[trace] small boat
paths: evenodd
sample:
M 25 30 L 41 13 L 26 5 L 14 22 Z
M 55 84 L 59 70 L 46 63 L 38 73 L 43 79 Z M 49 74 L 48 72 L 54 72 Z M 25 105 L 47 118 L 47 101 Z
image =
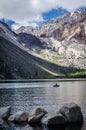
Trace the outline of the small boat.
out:
M 53 85 L 53 87 L 59 87 L 60 85 L 56 83 L 56 84 Z

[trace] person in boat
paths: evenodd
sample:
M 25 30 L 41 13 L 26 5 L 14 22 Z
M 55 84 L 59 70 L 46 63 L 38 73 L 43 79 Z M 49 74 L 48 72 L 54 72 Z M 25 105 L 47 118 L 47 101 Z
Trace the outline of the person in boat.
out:
M 56 84 L 52 86 L 54 87 L 58 87 L 60 86 L 56 83 Z

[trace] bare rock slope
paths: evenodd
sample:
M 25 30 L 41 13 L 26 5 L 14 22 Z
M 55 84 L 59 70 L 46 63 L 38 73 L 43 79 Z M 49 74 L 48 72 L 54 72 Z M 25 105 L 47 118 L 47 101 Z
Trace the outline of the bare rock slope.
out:
M 19 29 L 15 32 L 20 33 L 19 30 L 22 32 L 27 33 L 29 33 L 28 32 L 38 37 L 41 41 L 41 45 L 42 47 L 38 49 L 35 48 L 34 50 L 36 50 L 36 55 L 38 52 L 38 56 L 40 53 L 40 57 L 49 60 L 53 61 L 52 60 L 53 56 L 57 56 L 63 57 L 57 61 L 60 65 L 70 66 L 74 66 L 74 67 L 86 69 L 86 11 L 84 10 L 85 11 L 81 11 L 70 13 L 68 13 L 58 18 L 52 20 L 45 23 L 41 26 L 34 29 L 33 27 L 33 29 L 30 27 L 25 27 L 22 31 Z M 24 44 L 24 41 L 23 42 Z

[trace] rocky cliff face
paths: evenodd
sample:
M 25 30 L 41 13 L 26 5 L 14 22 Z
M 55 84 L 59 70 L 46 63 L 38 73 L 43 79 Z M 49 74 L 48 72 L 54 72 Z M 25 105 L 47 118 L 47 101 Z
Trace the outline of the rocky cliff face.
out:
M 85 68 L 86 70 L 86 11 L 77 11 L 79 12 L 69 13 L 68 13 L 60 17 L 47 22 L 41 26 L 34 29 L 35 28 L 29 27 L 25 27 L 21 32 L 21 28 L 17 31 L 15 32 L 19 33 L 18 32 L 30 33 L 36 36 L 40 39 L 41 43 L 41 45 L 40 49 L 35 52 L 39 54 L 37 55 L 48 60 L 50 60 L 52 61 L 53 56 L 61 57 L 61 59 L 57 60 L 56 63 L 58 62 L 59 64 L 67 66 L 72 66 L 81 68 Z M 44 46 L 44 48 L 41 47 Z M 20 29 L 20 32 L 19 31 Z M 24 44 L 24 41 L 23 42 Z
M 77 37 L 75 38 L 78 38 L 79 36 L 79 38 L 84 36 L 84 32 L 82 35 L 82 30 L 86 31 L 84 30 L 86 30 L 86 25 L 85 27 L 86 21 L 86 11 L 80 11 L 72 13 L 67 13 L 60 17 L 49 21 L 45 23 L 41 26 L 39 27 L 33 28 L 29 26 L 27 27 L 20 27 L 17 31 L 16 29 L 16 33 L 22 33 L 20 32 L 27 33 L 34 34 L 34 35 L 42 37 L 52 37 L 58 40 L 59 41 L 61 41 L 73 34 L 75 35 L 75 33 L 79 33 L 80 31 L 80 34 L 75 36 Z

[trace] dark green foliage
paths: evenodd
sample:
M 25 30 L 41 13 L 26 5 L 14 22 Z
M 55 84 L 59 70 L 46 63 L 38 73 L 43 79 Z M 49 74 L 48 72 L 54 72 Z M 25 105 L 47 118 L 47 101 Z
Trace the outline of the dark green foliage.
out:
M 86 70 L 80 69 L 76 69 L 76 70 L 71 71 L 73 72 L 69 72 L 65 73 L 66 77 L 77 78 L 86 78 Z

